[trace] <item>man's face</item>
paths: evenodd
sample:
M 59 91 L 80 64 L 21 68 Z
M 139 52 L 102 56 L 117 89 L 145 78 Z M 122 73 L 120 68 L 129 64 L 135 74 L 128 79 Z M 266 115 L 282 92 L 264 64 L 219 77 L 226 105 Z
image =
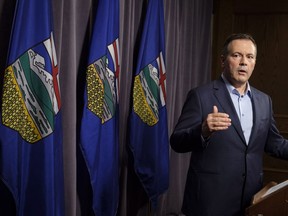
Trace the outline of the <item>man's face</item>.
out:
M 234 87 L 239 87 L 245 85 L 246 83 L 249 79 L 252 74 L 253 71 L 256 63 L 256 48 L 252 41 L 244 39 L 236 39 L 238 40 L 233 40 L 228 46 L 228 53 L 226 57 L 226 58 L 222 56 L 222 63 L 224 76 L 229 80 Z

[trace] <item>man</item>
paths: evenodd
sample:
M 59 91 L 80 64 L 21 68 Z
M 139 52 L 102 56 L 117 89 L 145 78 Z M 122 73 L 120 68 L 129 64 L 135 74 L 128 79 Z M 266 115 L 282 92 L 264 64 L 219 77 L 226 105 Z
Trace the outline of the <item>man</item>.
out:
M 220 78 L 206 85 L 193 89 L 189 92 L 180 117 L 170 139 L 171 147 L 177 152 L 192 152 L 186 184 L 182 210 L 185 215 L 190 216 L 237 216 L 244 215 L 245 208 L 250 204 L 253 195 L 261 189 L 263 181 L 262 160 L 264 151 L 273 156 L 284 159 L 288 159 L 288 141 L 282 137 L 276 127 L 272 109 L 272 103 L 269 96 L 251 86 L 248 81 L 254 69 L 256 62 L 257 48 L 254 40 L 249 34 L 234 34 L 228 37 L 224 45 L 221 57 L 223 73 Z

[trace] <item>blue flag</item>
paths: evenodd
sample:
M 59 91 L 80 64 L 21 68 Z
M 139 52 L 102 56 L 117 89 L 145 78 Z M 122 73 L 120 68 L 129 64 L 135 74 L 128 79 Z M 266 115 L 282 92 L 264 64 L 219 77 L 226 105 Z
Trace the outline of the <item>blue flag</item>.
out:
M 163 0 L 149 0 L 148 5 L 138 58 L 136 70 L 134 74 L 133 93 L 133 105 L 130 117 L 130 148 L 134 158 L 134 165 L 135 171 L 151 201 L 152 207 L 156 208 L 158 196 L 167 190 L 169 182 L 169 151 L 167 125 L 166 96 L 166 77 L 164 61 L 165 53 L 163 4 Z
M 51 4 L 50 0 L 17 0 L 10 42 L 7 65 L 4 74 L 3 88 L 1 94 L 0 154 L 0 173 L 2 181 L 7 185 L 14 198 L 17 210 L 17 215 L 22 216 L 64 216 L 64 200 L 62 148 L 62 132 L 60 108 L 59 76 L 53 34 L 52 23 Z
M 115 216 L 117 211 L 119 196 L 119 175 L 118 162 L 119 158 L 118 133 L 118 118 L 119 58 L 119 4 L 118 0 L 99 0 L 95 19 L 94 20 L 93 29 L 90 46 L 88 65 L 86 71 L 86 86 L 84 96 L 84 107 L 81 125 L 80 145 L 89 174 L 93 193 L 93 210 L 96 215 Z

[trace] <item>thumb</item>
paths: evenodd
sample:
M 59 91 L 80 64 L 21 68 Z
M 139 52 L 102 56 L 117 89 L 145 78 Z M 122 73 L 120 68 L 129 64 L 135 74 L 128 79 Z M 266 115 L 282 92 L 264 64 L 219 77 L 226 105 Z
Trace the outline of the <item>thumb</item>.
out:
M 218 113 L 218 110 L 217 106 L 213 106 L 213 113 Z

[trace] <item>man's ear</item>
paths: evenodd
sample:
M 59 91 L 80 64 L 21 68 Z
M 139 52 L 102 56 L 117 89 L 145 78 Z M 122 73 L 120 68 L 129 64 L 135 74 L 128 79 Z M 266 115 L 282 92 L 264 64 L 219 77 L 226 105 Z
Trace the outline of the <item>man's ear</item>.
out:
M 225 56 L 223 55 L 220 56 L 221 65 L 223 68 L 225 61 Z

